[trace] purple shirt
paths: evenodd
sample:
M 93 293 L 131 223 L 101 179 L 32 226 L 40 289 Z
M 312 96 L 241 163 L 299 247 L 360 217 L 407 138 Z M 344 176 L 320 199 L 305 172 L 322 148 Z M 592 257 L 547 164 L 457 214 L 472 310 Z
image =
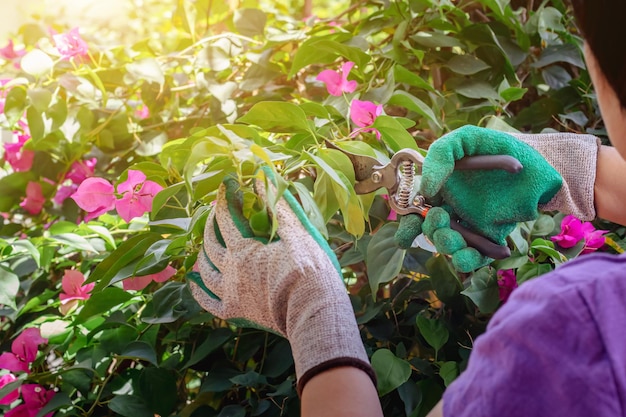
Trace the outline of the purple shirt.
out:
M 487 332 L 477 339 L 466 370 L 448 388 L 444 394 L 443 417 L 522 417 L 550 416 L 581 417 L 626 416 L 626 255 L 590 254 L 571 261 L 551 273 L 521 285 L 490 321 Z

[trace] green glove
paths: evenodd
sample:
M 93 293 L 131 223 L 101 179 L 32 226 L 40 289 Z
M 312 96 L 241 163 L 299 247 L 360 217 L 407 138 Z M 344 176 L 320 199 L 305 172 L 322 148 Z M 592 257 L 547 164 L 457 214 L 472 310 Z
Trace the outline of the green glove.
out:
M 444 136 L 432 144 L 424 161 L 420 191 L 433 205 L 442 205 L 454 218 L 458 218 L 464 226 L 499 244 L 505 244 L 505 239 L 514 229 L 519 222 L 532 220 L 538 218 L 538 206 L 548 203 L 562 187 L 563 178 L 534 148 L 506 133 L 473 126 L 464 126 Z M 396 235 L 396 242 L 402 247 L 409 247 L 417 235 L 423 231 L 441 253 L 451 255 L 454 267 L 461 272 L 469 272 L 489 263 L 491 259 L 480 255 L 474 248 L 468 248 L 461 235 L 449 228 L 449 218 L 444 210 L 431 209 L 423 224 L 413 216 L 404 216 Z M 524 168 L 518 173 L 512 173 L 502 170 L 454 170 L 456 161 L 466 156 L 509 155 L 518 159 Z
M 242 212 L 242 198 L 238 183 L 231 177 L 220 188 L 216 201 L 205 228 L 203 249 L 198 258 L 199 274 L 188 274 L 191 292 L 200 305 L 215 315 L 239 325 L 265 328 L 287 338 L 291 344 L 298 381 L 298 393 L 310 378 L 330 368 L 342 366 L 356 367 L 364 371 L 375 381 L 375 376 L 364 347 L 336 256 L 321 235 L 311 224 L 293 196 L 287 190 L 278 201 L 271 214 L 278 223 L 277 236 L 271 242 L 255 236 Z M 266 192 L 264 181 L 256 180 L 256 192 L 264 201 Z M 276 192 L 270 181 L 271 191 Z

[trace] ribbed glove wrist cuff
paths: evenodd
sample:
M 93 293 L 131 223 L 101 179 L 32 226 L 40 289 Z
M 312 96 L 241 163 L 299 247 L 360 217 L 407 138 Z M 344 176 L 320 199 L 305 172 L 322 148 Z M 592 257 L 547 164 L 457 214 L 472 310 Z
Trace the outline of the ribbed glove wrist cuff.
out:
M 574 216 L 584 221 L 592 220 L 597 216 L 594 204 L 594 188 L 598 153 L 600 146 L 600 141 L 596 136 L 568 133 L 526 134 L 511 133 L 511 135 L 536 149 L 563 177 L 563 187 L 548 203 L 539 207 L 543 210 L 557 210 Z

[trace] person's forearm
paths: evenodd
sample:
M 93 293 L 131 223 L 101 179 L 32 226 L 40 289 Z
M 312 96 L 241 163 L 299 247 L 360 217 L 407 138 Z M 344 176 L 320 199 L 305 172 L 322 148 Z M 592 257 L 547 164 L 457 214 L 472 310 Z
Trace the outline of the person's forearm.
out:
M 602 146 L 598 154 L 596 177 L 594 188 L 595 204 L 597 215 L 599 217 L 619 224 L 626 225 L 626 210 L 623 208 L 626 201 L 626 186 L 624 180 L 626 177 L 626 161 L 624 161 L 615 148 L 607 146 Z
M 301 414 L 305 417 L 321 416 L 328 417 L 382 417 L 383 415 L 376 388 L 367 374 L 358 368 L 350 367 L 337 367 L 321 373 L 313 377 L 303 388 L 301 400 Z

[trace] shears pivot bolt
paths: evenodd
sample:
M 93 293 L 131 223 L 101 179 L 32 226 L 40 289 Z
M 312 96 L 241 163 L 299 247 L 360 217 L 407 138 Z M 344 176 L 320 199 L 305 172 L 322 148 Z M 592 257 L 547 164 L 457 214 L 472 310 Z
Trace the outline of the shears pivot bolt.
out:
M 378 172 L 380 171 L 375 171 L 371 174 L 371 178 L 372 182 L 376 183 L 380 183 L 382 180 L 382 173 Z

